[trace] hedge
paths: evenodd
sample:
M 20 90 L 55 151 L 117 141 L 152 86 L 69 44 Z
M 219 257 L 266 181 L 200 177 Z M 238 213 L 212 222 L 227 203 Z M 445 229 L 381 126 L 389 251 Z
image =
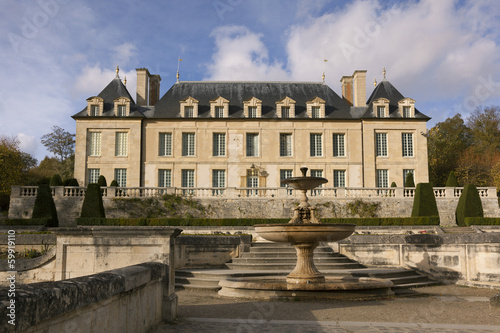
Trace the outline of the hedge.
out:
M 103 204 L 102 193 L 99 184 L 88 184 L 81 210 L 81 217 L 88 218 L 105 218 L 105 212 Z
M 413 206 L 411 216 L 413 217 L 438 216 L 439 214 L 435 197 L 432 185 L 429 183 L 419 183 L 416 188 L 415 193 Z
M 56 207 L 52 196 L 50 187 L 45 184 L 41 184 L 38 189 L 36 197 L 32 214 L 32 218 L 48 218 L 46 227 L 58 227 L 58 219 Z
M 53 219 L 49 218 L 33 218 L 29 219 L 0 219 L 0 225 L 16 226 L 27 225 L 46 225 Z
M 216 219 L 160 218 L 139 218 L 135 219 L 117 218 L 77 218 L 77 225 L 96 225 L 119 226 L 252 226 L 258 224 L 283 224 L 288 223 L 289 219 Z M 322 223 L 337 224 L 355 224 L 359 226 L 391 226 L 414 225 L 439 225 L 440 221 L 438 216 L 432 216 L 428 217 L 424 217 L 384 218 L 329 218 L 321 219 Z
M 455 213 L 456 220 L 457 226 L 465 226 L 465 222 L 464 219 L 468 217 L 484 217 L 482 202 L 477 189 L 474 185 L 468 183 L 464 188 L 460 196 Z
M 500 225 L 500 218 L 495 218 L 475 217 L 465 217 L 464 220 L 466 226 L 477 225 Z

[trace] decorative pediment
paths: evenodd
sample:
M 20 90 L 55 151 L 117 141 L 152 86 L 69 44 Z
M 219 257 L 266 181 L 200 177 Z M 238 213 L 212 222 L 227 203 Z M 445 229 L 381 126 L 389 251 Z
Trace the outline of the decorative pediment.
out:
M 325 116 L 325 100 L 322 99 L 317 96 L 316 97 L 306 102 L 307 112 L 308 117 L 311 118 L 324 118 Z
M 210 101 L 210 109 L 211 117 L 214 118 L 227 118 L 229 114 L 229 100 L 226 99 L 220 96 L 215 99 Z
M 245 118 L 260 118 L 262 114 L 262 101 L 255 97 L 253 97 L 243 102 L 244 106 L 244 114 Z M 251 113 L 248 108 L 254 108 L 255 112 L 255 114 Z
M 125 97 L 118 97 L 114 99 L 114 114 L 117 116 L 128 116 L 130 113 L 130 104 L 131 100 L 129 98 Z
M 88 98 L 87 99 L 87 111 L 89 116 L 101 116 L 103 112 L 104 108 L 104 99 L 98 96 L 93 96 Z
M 415 100 L 414 100 L 410 98 L 405 98 L 399 101 L 398 102 L 398 113 L 399 111 L 401 117 L 406 118 L 413 118 L 415 115 Z
M 180 105 L 180 109 L 181 117 L 188 118 L 194 118 L 198 117 L 198 105 L 199 101 L 190 96 L 189 96 L 183 100 L 179 101 Z

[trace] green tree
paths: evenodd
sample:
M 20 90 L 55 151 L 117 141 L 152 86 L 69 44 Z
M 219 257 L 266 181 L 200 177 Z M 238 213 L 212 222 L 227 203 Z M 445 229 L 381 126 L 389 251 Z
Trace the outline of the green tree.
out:
M 72 134 L 57 126 L 52 126 L 52 133 L 45 134 L 41 139 L 41 143 L 51 152 L 58 157 L 59 161 L 62 162 L 69 158 L 70 156 L 74 154 L 75 138 L 74 140 L 75 134 Z
M 472 138 L 470 129 L 466 126 L 460 114 L 455 115 L 455 116 L 437 124 L 429 131 L 428 140 L 429 174 L 431 183 L 437 186 L 441 186 L 445 184 L 449 173 L 458 166 L 460 154 L 466 150 L 472 143 Z
M 439 216 L 439 214 L 435 197 L 432 185 L 429 183 L 418 183 L 415 192 L 413 207 L 411 217 L 430 216 Z
M 404 186 L 407 187 L 415 187 L 414 179 L 413 174 L 412 172 L 408 172 L 406 176 L 405 182 Z
M 102 192 L 98 184 L 89 184 L 87 187 L 81 212 L 81 217 L 100 217 L 105 218 L 105 213 L 102 196 Z
M 487 154 L 494 155 L 500 152 L 500 107 L 495 106 L 485 108 L 481 107 L 477 108 L 468 118 L 467 125 L 470 130 L 472 137 L 472 148 L 474 152 L 481 154 Z
M 465 186 L 459 199 L 456 210 L 456 222 L 458 226 L 465 226 L 465 217 L 483 217 L 483 209 L 481 199 L 477 189 L 474 185 L 470 184 Z
M 9 138 L 4 136 L 0 136 L 0 196 L 10 196 L 11 185 L 24 185 L 28 179 L 27 173 L 36 163 L 36 159 L 31 156 L 31 155 L 19 150 L 19 141 L 15 138 Z
M 448 187 L 457 187 L 459 186 L 457 180 L 456 176 L 454 171 L 451 171 L 449 175 L 445 186 Z
M 46 226 L 49 227 L 58 227 L 58 220 L 56 207 L 52 196 L 50 186 L 43 184 L 39 186 L 36 198 L 32 215 L 33 218 L 48 218 L 50 219 Z

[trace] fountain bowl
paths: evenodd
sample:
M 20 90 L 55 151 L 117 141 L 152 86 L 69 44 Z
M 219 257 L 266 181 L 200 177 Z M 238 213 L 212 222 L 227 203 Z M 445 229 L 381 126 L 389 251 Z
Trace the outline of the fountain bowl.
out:
M 287 185 L 292 188 L 294 189 L 301 190 L 311 190 L 319 186 L 328 182 L 328 180 L 324 178 L 318 177 L 293 177 L 282 180 L 281 183 Z
M 264 239 L 275 242 L 286 242 L 294 244 L 301 243 L 334 242 L 347 238 L 354 232 L 356 224 L 335 224 L 313 223 L 288 223 L 286 224 L 265 224 L 255 225 L 255 231 Z

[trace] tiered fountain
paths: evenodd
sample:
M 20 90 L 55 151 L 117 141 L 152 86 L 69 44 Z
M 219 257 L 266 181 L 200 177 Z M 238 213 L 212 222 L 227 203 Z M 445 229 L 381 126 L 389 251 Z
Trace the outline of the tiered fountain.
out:
M 308 204 L 307 191 L 312 190 L 320 185 L 329 182 L 324 178 L 306 176 L 308 168 L 301 168 L 302 177 L 294 177 L 281 181 L 293 189 L 302 191 L 300 204 L 294 210 L 293 218 L 286 224 L 270 224 L 256 225 L 255 230 L 261 237 L 269 241 L 290 243 L 296 249 L 297 255 L 296 268 L 286 276 L 267 276 L 232 278 L 221 281 L 219 294 L 223 296 L 263 298 L 300 297 L 357 298 L 367 298 L 391 295 L 392 282 L 388 280 L 372 278 L 355 278 L 348 274 L 325 277 L 315 266 L 313 257 L 315 249 L 320 242 L 335 242 L 349 237 L 355 230 L 355 224 L 322 224 L 315 215 L 315 208 Z

